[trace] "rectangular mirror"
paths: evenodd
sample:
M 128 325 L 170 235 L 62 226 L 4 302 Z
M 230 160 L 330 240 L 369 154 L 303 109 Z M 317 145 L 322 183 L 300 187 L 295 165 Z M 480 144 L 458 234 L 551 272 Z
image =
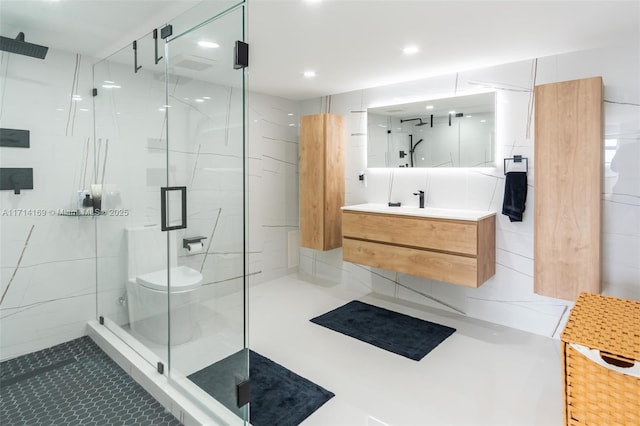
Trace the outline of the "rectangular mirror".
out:
M 495 92 L 480 94 L 461 96 L 371 108 L 367 108 L 367 155 L 368 167 L 495 167 L 495 119 L 496 97 Z

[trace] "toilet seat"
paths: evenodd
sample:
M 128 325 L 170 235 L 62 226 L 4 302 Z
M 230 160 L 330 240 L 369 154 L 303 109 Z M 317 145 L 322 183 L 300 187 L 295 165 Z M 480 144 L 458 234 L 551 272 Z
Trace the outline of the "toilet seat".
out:
M 197 288 L 201 285 L 202 279 L 202 274 L 195 270 L 186 266 L 178 266 L 170 269 L 171 277 L 171 292 L 181 292 Z M 151 290 L 160 291 L 167 291 L 167 269 L 156 271 L 140 275 L 135 279 L 136 283 Z

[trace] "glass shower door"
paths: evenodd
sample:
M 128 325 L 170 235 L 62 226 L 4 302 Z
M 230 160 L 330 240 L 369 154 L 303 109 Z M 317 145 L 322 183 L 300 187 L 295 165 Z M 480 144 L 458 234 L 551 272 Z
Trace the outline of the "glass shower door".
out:
M 238 404 L 238 397 L 247 393 L 248 359 L 246 336 L 246 307 L 244 202 L 245 198 L 244 69 L 234 67 L 235 44 L 244 38 L 244 2 L 205 2 L 171 21 L 173 32 L 158 29 L 94 65 L 95 162 L 87 172 L 87 189 L 96 202 L 100 198 L 100 214 L 95 217 L 97 253 L 97 307 L 100 321 L 165 376 L 190 399 L 222 424 L 244 424 L 248 416 L 248 404 Z
M 94 106 L 95 146 L 94 167 L 88 171 L 87 186 L 96 210 L 96 251 L 97 311 L 105 325 L 154 366 L 159 362 L 166 363 L 168 358 L 167 337 L 167 303 L 166 292 L 142 281 L 140 277 L 150 272 L 166 270 L 168 243 L 167 235 L 161 231 L 160 186 L 166 186 L 167 176 L 166 126 L 167 116 L 165 104 L 166 92 L 163 63 L 156 64 L 153 57 L 155 42 L 152 32 L 94 65 Z
M 244 210 L 245 190 L 245 106 L 244 69 L 235 65 L 236 44 L 244 40 L 244 6 L 229 8 L 208 21 L 182 33 L 177 32 L 178 24 L 173 25 L 174 33 L 166 45 L 168 129 L 168 186 L 186 190 L 186 228 L 174 230 L 178 244 L 169 246 L 170 258 L 177 257 L 177 268 L 172 268 L 169 281 L 170 331 L 170 377 L 176 385 L 188 387 L 196 385 L 197 392 L 206 392 L 241 418 L 246 418 L 248 405 L 238 406 L 238 392 L 243 393 L 241 383 L 248 378 L 248 354 L 246 348 L 245 214 Z M 183 213 L 176 207 L 171 217 L 178 219 L 170 224 L 178 227 Z

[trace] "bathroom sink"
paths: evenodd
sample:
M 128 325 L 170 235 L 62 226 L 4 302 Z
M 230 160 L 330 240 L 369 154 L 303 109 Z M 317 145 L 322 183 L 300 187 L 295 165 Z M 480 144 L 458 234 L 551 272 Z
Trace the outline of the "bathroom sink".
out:
M 350 211 L 389 214 L 393 214 L 411 216 L 417 216 L 433 218 L 460 220 L 477 221 L 497 214 L 496 212 L 479 210 L 455 209 L 451 209 L 430 207 L 420 208 L 416 206 L 409 206 L 391 207 L 384 204 L 369 203 L 342 207 L 342 211 Z

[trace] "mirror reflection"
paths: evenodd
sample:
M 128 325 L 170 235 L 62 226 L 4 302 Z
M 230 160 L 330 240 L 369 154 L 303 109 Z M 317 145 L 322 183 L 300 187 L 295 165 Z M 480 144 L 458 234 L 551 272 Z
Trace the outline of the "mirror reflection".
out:
M 488 167 L 495 166 L 495 92 L 486 93 L 372 108 L 367 108 L 367 145 L 368 167 Z

